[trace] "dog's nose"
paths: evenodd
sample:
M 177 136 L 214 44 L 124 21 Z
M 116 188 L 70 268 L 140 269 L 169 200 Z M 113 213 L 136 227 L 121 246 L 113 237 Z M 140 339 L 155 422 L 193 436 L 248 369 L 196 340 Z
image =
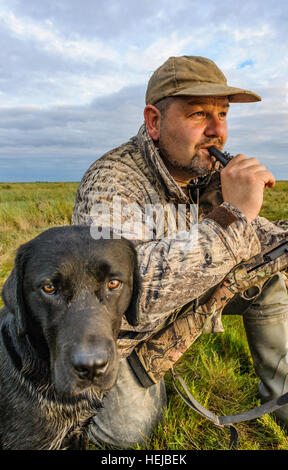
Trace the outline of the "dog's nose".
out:
M 93 353 L 86 353 L 86 354 L 82 351 L 75 352 L 72 359 L 74 369 L 80 378 L 87 379 L 92 381 L 95 377 L 103 375 L 107 370 L 109 363 L 109 355 L 107 351 L 103 349 L 98 350 Z

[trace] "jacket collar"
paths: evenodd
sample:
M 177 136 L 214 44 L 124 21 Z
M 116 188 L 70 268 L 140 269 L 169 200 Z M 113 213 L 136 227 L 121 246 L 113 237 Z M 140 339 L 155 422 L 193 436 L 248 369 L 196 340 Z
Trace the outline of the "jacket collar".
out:
M 139 143 L 140 150 L 145 160 L 153 175 L 162 186 L 166 194 L 169 201 L 178 202 L 189 203 L 189 198 L 185 194 L 180 187 L 173 178 L 166 167 L 154 143 L 149 134 L 145 122 L 140 128 L 137 135 L 138 145 Z
M 155 177 L 162 186 L 167 196 L 167 200 L 174 202 L 178 202 L 187 203 L 191 202 L 188 196 L 183 191 L 173 178 L 166 167 L 154 143 L 149 134 L 145 122 L 140 128 L 137 135 L 137 138 L 141 153 L 152 173 L 155 181 Z M 218 171 L 215 167 L 209 174 L 199 179 L 191 180 L 191 190 L 192 186 L 204 189 L 208 185 L 213 174 Z

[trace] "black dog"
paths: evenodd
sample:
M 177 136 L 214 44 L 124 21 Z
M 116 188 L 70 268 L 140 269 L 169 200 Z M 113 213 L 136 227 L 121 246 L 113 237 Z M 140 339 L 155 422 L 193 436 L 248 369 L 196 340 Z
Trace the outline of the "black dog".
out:
M 131 243 L 124 239 L 112 240 L 95 240 L 91 237 L 89 227 L 72 226 L 49 229 L 19 248 L 13 269 L 3 288 L 4 307 L 0 313 L 0 434 L 2 449 L 41 449 L 86 448 L 89 421 L 101 404 L 103 393 L 114 385 L 117 378 L 119 360 L 115 343 L 120 329 L 123 313 L 130 324 L 137 325 L 137 301 L 139 288 L 136 252 Z

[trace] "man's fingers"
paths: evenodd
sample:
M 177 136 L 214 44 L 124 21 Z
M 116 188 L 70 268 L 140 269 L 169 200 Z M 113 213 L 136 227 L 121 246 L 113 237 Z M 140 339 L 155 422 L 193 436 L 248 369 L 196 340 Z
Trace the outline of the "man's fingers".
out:
M 258 159 L 254 158 L 249 158 L 249 159 L 242 154 L 239 154 L 231 160 L 227 166 L 227 174 L 234 176 L 237 172 L 239 178 L 246 178 L 251 179 L 251 183 L 255 177 L 257 181 L 258 182 L 262 181 L 265 187 L 271 187 L 275 186 L 275 179 L 273 175 L 270 171 L 266 169 L 265 165 L 261 164 Z
M 265 187 L 274 187 L 276 182 L 274 177 L 272 173 L 268 170 L 264 169 L 266 170 L 260 170 L 262 171 L 255 170 L 255 175 L 258 180 L 259 181 L 263 181 Z
M 237 207 L 246 217 L 249 222 L 253 221 L 256 218 L 260 211 L 263 203 L 263 193 L 266 187 L 273 187 L 275 184 L 275 178 L 269 170 L 255 158 L 251 158 L 247 159 L 244 155 L 239 154 L 230 161 L 221 171 L 221 180 L 223 200 Z
M 251 158 L 247 158 L 245 155 L 241 154 L 237 154 L 236 156 L 231 159 L 227 166 L 237 165 L 242 166 L 247 166 L 254 165 L 259 163 L 258 159 L 253 157 Z

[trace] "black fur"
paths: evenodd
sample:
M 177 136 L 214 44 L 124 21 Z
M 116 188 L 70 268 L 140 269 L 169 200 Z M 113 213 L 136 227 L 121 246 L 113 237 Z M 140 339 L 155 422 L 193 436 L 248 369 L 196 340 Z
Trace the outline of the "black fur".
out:
M 3 449 L 40 449 L 85 448 L 87 444 L 86 430 L 90 420 L 99 406 L 104 392 L 113 386 L 117 378 L 119 360 L 115 342 L 120 329 L 122 318 L 124 314 L 131 325 L 137 325 L 137 301 L 139 294 L 139 284 L 136 253 L 131 243 L 126 240 L 95 240 L 91 237 L 89 227 L 71 226 L 49 229 L 18 249 L 14 267 L 3 288 L 4 307 L 0 312 L 0 440 Z M 110 290 L 107 283 L 112 279 L 122 280 L 122 286 L 117 290 Z M 45 284 L 54 286 L 56 290 L 53 294 L 45 292 Z M 89 363 L 89 369 L 82 365 Z

